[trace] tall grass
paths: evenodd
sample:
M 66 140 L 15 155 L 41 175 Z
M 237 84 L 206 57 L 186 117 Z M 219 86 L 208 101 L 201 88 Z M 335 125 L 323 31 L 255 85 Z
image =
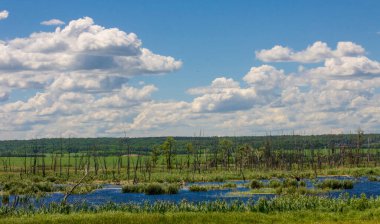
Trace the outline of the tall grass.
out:
M 148 195 L 170 194 L 177 194 L 180 188 L 179 184 L 159 183 L 151 183 L 145 184 L 141 183 L 143 184 L 128 185 L 124 185 L 122 188 L 122 193 L 144 193 Z
M 321 182 L 317 183 L 316 186 L 323 189 L 329 188 L 330 189 L 352 189 L 354 185 L 354 182 L 351 180 L 342 180 L 330 179 L 326 179 Z
M 294 195 L 275 197 L 271 199 L 261 198 L 256 201 L 250 199 L 246 202 L 238 200 L 228 202 L 223 200 L 198 202 L 194 202 L 182 201 L 178 203 L 165 201 L 157 201 L 153 203 L 146 202 L 138 203 L 125 203 L 119 204 L 111 202 L 97 206 L 85 203 L 78 204 L 51 203 L 37 207 L 32 204 L 18 207 L 6 206 L 0 206 L 0 217 L 39 214 L 66 214 L 80 212 L 89 212 L 94 213 L 110 211 L 115 212 L 119 211 L 124 212 L 138 213 L 153 212 L 163 213 L 172 212 L 260 212 L 265 213 L 274 212 L 297 211 L 319 211 L 326 212 L 361 211 L 371 208 L 376 208 L 380 207 L 380 198 L 367 198 L 364 194 L 360 197 L 349 197 L 347 193 L 335 199 L 324 197 L 300 195 Z

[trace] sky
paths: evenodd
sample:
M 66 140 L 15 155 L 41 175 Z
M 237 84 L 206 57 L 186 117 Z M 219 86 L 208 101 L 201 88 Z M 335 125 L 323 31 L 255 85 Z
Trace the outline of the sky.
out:
M 230 0 L 158 1 L 77 0 L 57 1 L 0 0 L 0 139 L 24 139 L 50 137 L 151 136 L 191 136 L 201 131 L 207 135 L 255 135 L 293 133 L 311 134 L 351 132 L 360 128 L 367 132 L 379 132 L 380 108 L 380 1 L 234 1 Z

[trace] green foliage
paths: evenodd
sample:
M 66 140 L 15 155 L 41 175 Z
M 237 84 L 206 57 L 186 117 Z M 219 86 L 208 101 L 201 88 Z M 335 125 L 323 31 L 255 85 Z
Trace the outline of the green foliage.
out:
M 281 181 L 276 179 L 273 179 L 269 181 L 268 186 L 268 187 L 273 188 L 277 188 L 281 186 L 282 184 L 282 182 Z
M 326 179 L 316 184 L 317 187 L 324 189 L 328 188 L 331 189 L 335 190 L 336 189 L 352 189 L 354 185 L 354 182 L 351 180 L 342 180 L 330 179 Z
M 237 186 L 237 184 L 232 182 L 229 182 L 224 184 L 223 183 L 222 188 L 236 188 Z
M 374 182 L 379 181 L 379 178 L 376 176 L 370 175 L 372 176 L 368 176 L 368 180 Z
M 190 187 L 189 185 L 189 190 L 193 192 L 197 192 L 208 191 L 208 187 L 207 186 L 197 185 L 191 185 Z
M 228 202 L 221 200 L 214 201 L 194 202 L 182 201 L 178 203 L 165 201 L 157 201 L 153 203 L 146 202 L 144 203 L 123 203 L 119 204 L 110 202 L 102 205 L 80 204 L 68 204 L 52 203 L 38 207 L 25 205 L 15 208 L 7 206 L 0 206 L 0 217 L 9 216 L 17 216 L 37 214 L 67 214 L 81 212 L 86 212 L 97 213 L 110 211 L 115 212 L 147 213 L 191 212 L 259 212 L 263 213 L 278 212 L 304 211 L 325 212 L 366 211 L 364 210 L 380 207 L 380 197 L 368 198 L 364 195 L 357 197 L 349 197 L 346 193 L 337 198 L 332 198 L 316 196 L 292 194 L 276 197 L 270 199 L 262 198 L 256 201 L 250 199 L 246 202 L 236 200 Z
M 160 183 L 151 183 L 145 184 L 141 183 L 143 184 L 125 185 L 122 188 L 122 193 L 144 193 L 148 195 L 171 194 L 177 194 L 179 190 L 180 186 L 178 184 Z
M 258 180 L 252 180 L 250 183 L 250 188 L 254 189 L 258 189 L 263 187 L 264 186 L 262 182 Z
M 2 183 L 2 191 L 12 195 L 41 195 L 46 193 L 55 191 L 55 190 L 53 186 L 50 182 L 38 182 L 38 183 L 27 181 L 9 181 L 11 182 L 6 182 Z

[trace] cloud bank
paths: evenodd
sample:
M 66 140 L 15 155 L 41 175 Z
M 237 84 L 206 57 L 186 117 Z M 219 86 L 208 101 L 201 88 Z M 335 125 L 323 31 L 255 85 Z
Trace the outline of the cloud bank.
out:
M 136 34 L 123 31 L 117 28 L 106 28 L 96 24 L 90 17 L 84 17 L 70 22 L 62 28 L 58 27 L 52 32 L 37 32 L 25 37 L 0 42 L 0 139 L 69 136 L 123 136 L 125 131 L 128 136 L 190 135 L 202 129 L 209 135 L 224 135 L 239 134 L 243 135 L 262 134 L 266 131 L 281 130 L 307 130 L 311 133 L 326 133 L 331 131 L 354 130 L 360 126 L 366 130 L 377 130 L 380 119 L 380 62 L 368 58 L 365 48 L 353 42 L 338 42 L 335 48 L 329 47 L 326 43 L 318 41 L 299 51 L 294 50 L 290 47 L 277 45 L 272 48 L 256 51 L 256 56 L 263 64 L 251 68 L 239 79 L 223 76 L 210 80 L 210 84 L 205 86 L 195 86 L 186 91 L 191 95 L 191 100 L 153 100 L 160 87 L 142 82 L 137 86 L 130 85 L 130 80 L 140 76 L 170 73 L 181 68 L 182 62 L 170 56 L 159 55 L 146 48 Z M 294 71 L 285 71 L 279 62 L 290 62 L 308 66 Z M 15 97 L 26 92 L 27 98 L 22 100 Z M 276 61 L 276 68 L 272 63 Z

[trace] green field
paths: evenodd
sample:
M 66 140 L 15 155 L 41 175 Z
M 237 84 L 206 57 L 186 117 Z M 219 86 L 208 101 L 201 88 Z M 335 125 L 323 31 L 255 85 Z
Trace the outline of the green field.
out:
M 158 213 L 144 213 L 140 214 L 117 212 L 108 212 L 93 214 L 84 213 L 65 215 L 50 215 L 48 214 L 18 217 L 4 218 L 0 219 L 1 223 L 5 224 L 30 223 L 71 223 L 75 224 L 86 223 L 96 223 L 100 224 L 107 223 L 138 223 L 155 224 L 160 223 L 164 224 L 171 223 L 210 223 L 221 224 L 244 223 L 258 223 L 269 224 L 276 223 L 280 224 L 297 223 L 340 223 L 344 224 L 375 223 L 380 223 L 380 209 L 373 209 L 365 211 L 357 212 L 338 213 L 316 212 L 311 211 L 297 212 L 287 212 L 263 214 L 264 213 L 240 212 L 234 212 L 220 213 L 216 212 L 208 213 L 195 213 L 187 212 L 160 214 Z

